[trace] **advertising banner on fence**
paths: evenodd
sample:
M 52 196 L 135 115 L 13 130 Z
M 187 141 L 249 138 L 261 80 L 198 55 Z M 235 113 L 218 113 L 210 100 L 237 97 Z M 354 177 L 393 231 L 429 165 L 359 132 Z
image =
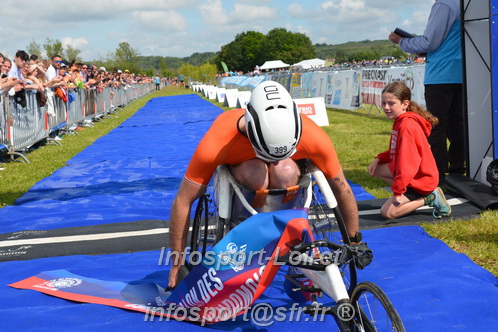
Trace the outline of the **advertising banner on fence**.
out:
M 301 82 L 302 74 L 300 73 L 293 73 L 291 79 L 290 89 L 289 92 L 293 99 L 296 98 L 300 98 L 301 96 Z
M 310 93 L 309 97 L 313 98 L 320 97 L 324 97 L 326 94 L 327 89 L 327 85 L 328 73 L 322 72 L 317 72 L 312 74 L 311 85 Z M 302 98 L 307 98 L 308 96 L 303 95 Z
M 416 65 L 418 66 L 406 67 L 405 72 L 405 82 L 412 91 L 412 99 L 420 105 L 425 108 L 426 106 L 424 93 L 425 93 L 424 83 L 425 69 L 425 65 Z
M 378 68 L 374 68 L 372 69 L 368 69 L 362 70 L 361 93 L 361 99 L 363 104 L 374 105 L 380 107 L 381 105 L 381 93 L 383 88 L 387 85 L 388 79 L 388 69 Z
M 360 107 L 360 84 L 361 76 L 359 71 L 349 70 L 347 71 L 336 71 L 328 74 L 326 95 L 325 96 L 325 102 L 327 106 L 344 109 L 355 110 Z
M 424 88 L 423 83 L 425 68 L 425 66 L 413 66 L 409 67 L 376 68 L 362 69 L 361 90 L 362 103 L 381 107 L 381 93 L 385 86 L 392 82 L 399 81 L 404 81 L 412 91 L 412 100 L 425 107 Z
M 326 92 L 327 86 L 327 82 L 328 74 L 324 72 L 307 72 L 302 74 L 301 79 L 301 93 L 300 98 L 307 98 L 324 97 Z
M 302 74 L 301 81 L 301 92 L 300 97 L 303 98 L 309 98 L 313 97 L 312 94 L 312 84 L 314 73 L 312 72 L 307 72 Z
M 289 91 L 290 91 L 291 85 L 291 74 L 286 74 L 284 75 L 274 75 L 268 76 L 268 80 L 274 81 L 279 83 L 283 86 Z

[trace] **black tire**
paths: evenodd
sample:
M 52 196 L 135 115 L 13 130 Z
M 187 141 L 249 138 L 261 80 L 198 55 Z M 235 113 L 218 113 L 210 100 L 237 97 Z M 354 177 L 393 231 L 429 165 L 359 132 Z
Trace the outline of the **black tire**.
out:
M 350 244 L 350 242 L 344 221 L 338 208 L 334 208 L 332 209 L 327 206 L 325 199 L 318 185 L 314 182 L 313 187 L 313 195 L 309 211 L 308 217 L 315 240 L 327 240 L 339 244 Z M 357 271 L 353 260 L 351 260 L 347 263 L 339 266 L 345 284 L 349 294 L 351 295 L 357 284 Z
M 195 212 L 192 227 L 190 244 L 191 252 L 199 252 L 203 258 L 210 249 L 223 238 L 225 230 L 225 224 L 223 219 L 218 216 L 216 202 L 214 198 L 214 193 L 212 188 L 210 185 L 207 192 L 199 198 Z M 186 264 L 188 269 L 191 270 L 193 266 L 190 262 Z M 197 261 L 199 256 L 195 255 Z
M 404 332 L 405 328 L 398 313 L 389 299 L 382 289 L 372 282 L 361 282 L 354 290 L 351 299 L 351 304 L 354 308 L 354 318 L 352 321 L 352 331 L 389 331 Z

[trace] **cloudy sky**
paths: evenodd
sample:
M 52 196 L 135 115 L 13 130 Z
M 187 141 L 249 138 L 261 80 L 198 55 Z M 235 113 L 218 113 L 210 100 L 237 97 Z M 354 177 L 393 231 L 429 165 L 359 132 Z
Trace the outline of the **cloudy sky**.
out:
M 85 60 L 105 58 L 116 49 L 119 43 L 125 41 L 144 55 L 177 56 L 181 57 L 188 56 L 195 52 L 216 52 L 224 45 L 232 41 L 238 33 L 251 30 L 265 33 L 276 27 L 283 27 L 290 31 L 305 33 L 315 43 L 337 44 L 350 41 L 385 39 L 396 26 L 419 35 L 423 32 L 433 0 L 308 0 L 304 1 L 288 0 L 88 0 L 77 1 L 57 0 L 2 0 L 1 13 L 0 51 L 12 57 L 17 49 L 26 49 L 32 40 L 42 45 L 47 38 L 58 39 L 65 45 L 69 45 L 82 51 L 80 55 Z

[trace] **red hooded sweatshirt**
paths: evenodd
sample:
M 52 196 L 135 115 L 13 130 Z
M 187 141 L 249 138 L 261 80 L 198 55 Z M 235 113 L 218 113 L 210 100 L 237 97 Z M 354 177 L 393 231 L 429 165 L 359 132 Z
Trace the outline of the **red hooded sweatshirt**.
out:
M 398 196 L 406 192 L 408 186 L 417 192 L 424 195 L 428 195 L 438 186 L 439 176 L 436 163 L 427 140 L 432 128 L 431 124 L 421 116 L 413 112 L 407 111 L 399 116 L 394 122 L 390 140 L 390 149 L 378 155 L 380 163 L 389 163 L 388 167 L 393 175 L 394 181 L 391 186 L 394 195 Z

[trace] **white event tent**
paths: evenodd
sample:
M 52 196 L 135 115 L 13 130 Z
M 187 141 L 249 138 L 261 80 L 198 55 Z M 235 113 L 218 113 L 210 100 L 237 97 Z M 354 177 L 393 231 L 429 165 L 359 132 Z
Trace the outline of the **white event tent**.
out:
M 296 67 L 304 69 L 314 68 L 321 67 L 325 66 L 326 61 L 316 58 L 314 59 L 304 60 L 293 65 L 293 67 Z
M 280 60 L 274 60 L 272 61 L 266 61 L 261 67 L 260 65 L 260 70 L 264 70 L 282 68 L 289 67 L 290 65 L 285 63 Z

